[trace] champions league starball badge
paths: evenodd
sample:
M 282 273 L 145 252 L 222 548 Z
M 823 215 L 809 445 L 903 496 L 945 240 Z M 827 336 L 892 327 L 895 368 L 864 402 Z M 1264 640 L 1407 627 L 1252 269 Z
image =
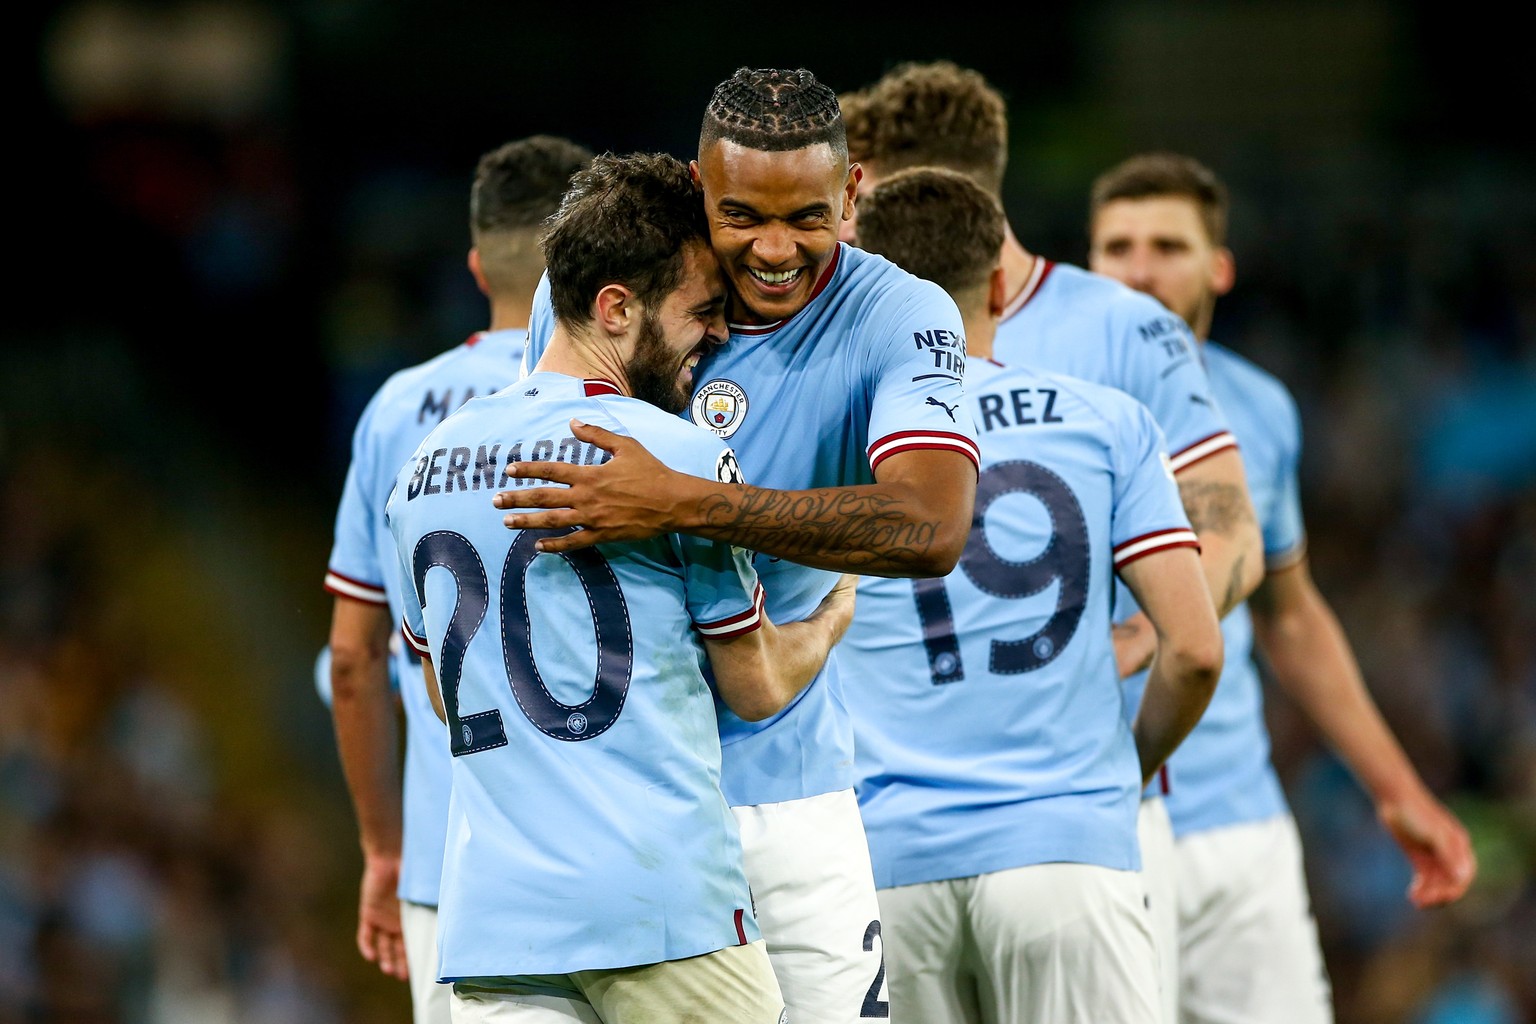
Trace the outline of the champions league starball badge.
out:
M 744 420 L 748 410 L 748 400 L 742 388 L 733 382 L 725 379 L 713 379 L 697 390 L 691 402 L 691 419 L 695 424 L 709 428 L 722 438 L 728 438 L 734 434 Z

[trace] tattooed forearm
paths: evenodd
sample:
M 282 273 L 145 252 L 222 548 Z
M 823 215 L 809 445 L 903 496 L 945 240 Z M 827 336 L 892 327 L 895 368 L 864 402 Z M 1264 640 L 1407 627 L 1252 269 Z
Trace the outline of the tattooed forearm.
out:
M 1181 500 L 1192 527 L 1197 534 L 1209 532 L 1231 535 L 1242 525 L 1255 522 L 1251 506 L 1240 487 L 1224 482 L 1199 480 L 1181 481 L 1178 486 Z
M 932 559 L 942 523 L 913 517 L 909 502 L 869 488 L 788 492 L 738 485 L 710 494 L 698 507 L 704 526 L 693 532 L 778 557 L 818 567 L 879 575 L 902 576 L 918 571 Z

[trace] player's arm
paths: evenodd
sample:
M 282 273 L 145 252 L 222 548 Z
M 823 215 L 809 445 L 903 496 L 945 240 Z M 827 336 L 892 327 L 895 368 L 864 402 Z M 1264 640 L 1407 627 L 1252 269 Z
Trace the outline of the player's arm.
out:
M 446 725 L 447 721 L 446 710 L 442 700 L 440 688 L 431 659 L 423 658 L 421 662 L 429 703 L 438 719 Z
M 1171 754 L 1197 724 L 1213 694 L 1222 669 L 1224 653 L 1219 624 L 1202 571 L 1201 561 L 1193 548 L 1183 547 L 1158 551 L 1122 566 L 1119 572 L 1145 614 L 1156 642 L 1145 691 L 1133 725 L 1133 729 L 1144 784 L 1148 783 Z
M 397 894 L 401 855 L 402 807 L 396 703 L 389 683 L 388 644 L 392 624 L 387 605 L 336 596 L 329 642 L 331 653 L 331 710 L 341 763 L 359 827 L 364 864 L 360 893 L 357 945 L 363 956 L 389 975 L 402 979 L 408 976 Z
M 1219 618 L 1224 617 L 1254 591 L 1264 576 L 1263 540 L 1249 495 L 1245 472 L 1237 448 L 1231 446 L 1176 471 L 1181 501 L 1201 544 L 1200 563 Z
M 749 722 L 767 718 L 786 707 L 818 674 L 833 647 L 840 641 L 852 620 L 858 576 L 846 573 L 813 613 L 804 620 L 776 625 L 761 613 L 758 628 L 733 637 L 704 637 L 705 648 L 720 696 L 733 713 Z
M 974 458 L 957 450 L 918 449 L 892 455 L 875 466 L 875 484 L 787 491 L 719 481 L 670 470 L 633 438 L 573 420 L 573 435 L 613 453 L 604 465 L 576 465 L 553 462 L 513 464 L 506 469 L 509 476 L 538 478 L 570 485 L 498 492 L 493 499 L 497 509 L 541 509 L 508 514 L 503 521 L 511 529 L 582 527 L 578 532 L 539 541 L 540 551 L 567 551 L 600 543 L 641 539 L 667 532 L 681 532 L 720 541 L 821 569 L 889 577 L 942 576 L 957 564 L 971 525 L 977 475 Z M 812 439 L 786 439 L 786 443 L 814 443 Z
M 1379 818 L 1412 863 L 1414 874 L 1408 896 L 1418 908 L 1447 903 L 1461 898 L 1475 877 L 1477 864 L 1467 833 L 1457 818 L 1430 793 L 1380 713 L 1365 684 L 1353 651 L 1333 610 L 1317 588 L 1304 558 L 1270 573 L 1250 602 L 1255 639 L 1277 682 L 1303 710 L 1371 796 Z
M 1200 543 L 1200 567 L 1219 617 L 1223 617 L 1251 594 L 1263 579 L 1264 556 L 1262 535 L 1253 509 L 1239 452 L 1236 447 L 1227 447 L 1175 472 L 1182 504 Z M 1113 626 L 1117 665 L 1123 678 L 1147 667 L 1156 646 L 1156 632 L 1144 612 L 1138 612 Z

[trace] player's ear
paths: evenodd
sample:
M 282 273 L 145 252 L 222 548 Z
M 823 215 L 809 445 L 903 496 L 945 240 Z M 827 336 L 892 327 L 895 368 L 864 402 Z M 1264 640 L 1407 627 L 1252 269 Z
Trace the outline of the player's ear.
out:
M 1223 247 L 1219 247 L 1213 252 L 1210 283 L 1212 291 L 1218 297 L 1227 294 L 1232 288 L 1235 282 L 1235 259 L 1230 249 Z
M 490 289 L 484 274 L 480 254 L 477 247 L 472 247 L 469 251 L 467 257 L 467 265 L 481 293 L 489 297 Z
M 628 288 L 618 283 L 610 283 L 600 289 L 594 302 L 594 321 L 603 334 L 614 337 L 625 335 L 633 323 L 638 323 L 638 311 L 635 294 Z
M 1007 304 L 1008 298 L 1006 276 L 1003 268 L 1000 263 L 990 274 L 988 284 L 988 311 L 991 316 L 1000 318 Z
M 855 203 L 859 185 L 863 175 L 863 168 L 856 162 L 850 164 L 847 178 L 844 185 L 844 203 L 842 213 L 842 221 L 851 220 L 854 216 Z
M 702 192 L 703 188 L 697 158 L 689 161 L 688 169 L 690 177 L 695 187 Z

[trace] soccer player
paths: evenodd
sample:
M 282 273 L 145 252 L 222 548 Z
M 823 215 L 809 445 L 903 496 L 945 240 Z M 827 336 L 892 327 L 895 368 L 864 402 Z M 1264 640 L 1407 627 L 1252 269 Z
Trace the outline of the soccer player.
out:
M 752 913 L 736 824 L 720 790 L 720 744 L 705 660 L 722 701 L 746 721 L 779 712 L 816 674 L 851 617 L 851 579 L 834 588 L 807 619 L 777 628 L 766 614 L 750 553 L 723 542 L 670 534 L 541 557 L 535 543 L 550 532 L 505 530 L 485 500 L 506 466 L 527 458 L 540 466 L 601 461 L 605 453 L 569 434 L 573 419 L 642 439 L 669 464 L 712 479 L 739 479 L 734 454 L 714 433 L 681 420 L 698 358 L 725 337 L 725 287 L 687 166 L 664 154 L 601 155 L 577 176 L 542 238 L 557 326 L 532 374 L 497 394 L 470 400 L 430 433 L 400 473 L 386 511 L 400 557 L 407 642 L 426 658 L 427 687 L 448 726 L 453 782 L 439 924 L 440 978 L 454 983 L 454 1021 L 585 1021 L 714 1020 L 782 1024 L 784 1005 Z
M 997 200 L 967 176 L 942 168 L 914 168 L 894 173 L 860 198 L 860 244 L 948 290 L 963 314 L 968 355 L 965 400 L 978 427 L 982 459 L 974 526 L 958 568 L 942 579 L 910 581 L 864 577 L 841 661 L 855 729 L 859 797 L 879 890 L 892 1000 L 911 1020 L 956 1022 L 1019 1021 L 1144 1024 L 1159 1014 L 1158 963 L 1144 901 L 1136 823 L 1141 789 L 1199 718 L 1221 673 L 1221 633 L 1158 427 L 1145 407 L 1121 391 L 1075 378 L 993 361 L 993 335 L 1007 297 L 1000 260 L 1006 218 Z M 1124 715 L 1111 630 L 1112 570 L 1130 587 L 1160 638 L 1145 698 L 1133 726 Z
M 1006 224 L 1001 258 L 1006 301 L 994 343 L 998 359 L 1008 365 L 1030 365 L 1122 389 L 1148 407 L 1164 434 L 1185 510 L 1201 542 L 1201 561 L 1219 616 L 1226 616 L 1262 578 L 1262 545 L 1239 456 L 1223 410 L 1215 400 L 1187 326 L 1158 302 L 1102 275 L 1030 252 Z M 1004 99 L 979 72 L 941 60 L 898 64 L 874 83 L 843 98 L 851 158 L 860 161 L 863 191 L 899 169 L 922 165 L 941 166 L 967 174 L 1000 200 L 1008 154 L 1007 113 Z M 1171 940 L 1177 919 L 1171 888 L 1159 888 L 1160 881 L 1171 878 L 1171 868 L 1158 868 L 1172 856 L 1172 833 L 1160 795 L 1162 779 L 1141 805 L 1144 875 L 1156 931 Z M 1147 665 L 1155 640 L 1145 616 L 1132 612 L 1115 624 L 1122 674 Z M 1161 964 L 1166 1014 L 1171 1022 L 1176 977 L 1171 960 Z M 845 224 L 845 235 L 856 232 L 856 223 Z
M 978 461 L 973 427 L 962 403 L 963 327 L 957 306 L 941 288 L 836 240 L 840 223 L 851 211 L 856 186 L 835 93 L 807 70 L 741 69 L 716 87 L 704 113 L 694 174 L 731 293 L 729 342 L 700 360 L 690 408 L 691 419 L 731 441 L 753 486 L 720 483 L 662 467 L 636 440 L 578 427 L 574 435 L 614 453 L 604 466 L 526 466 L 516 472 L 572 485 L 567 489 L 531 487 L 495 498 L 499 507 L 547 509 L 506 517 L 513 528 L 583 526 L 582 530 L 543 544 L 555 550 L 676 530 L 756 550 L 769 610 L 780 622 L 802 617 L 844 571 L 898 577 L 941 576 L 954 567 L 969 532 Z M 765 940 L 796 1024 L 838 1024 L 888 1016 L 877 900 L 853 784 L 853 735 L 833 657 L 822 674 L 784 714 L 753 724 L 720 708 L 725 792 L 741 825 L 747 868 Z M 541 345 L 540 306 L 536 300 L 529 354 Z
M 541 222 L 555 212 L 572 175 L 591 159 L 592 151 L 566 138 L 536 134 L 501 145 L 480 157 L 471 186 L 469 269 L 490 305 L 489 327 L 454 348 L 391 376 L 370 399 L 354 430 L 352 456 L 338 509 L 325 586 L 334 596 L 330 642 L 318 662 L 326 667 L 322 694 L 331 708 L 340 757 L 358 821 L 364 862 L 357 935 L 359 951 L 389 976 L 409 979 L 416 1024 L 448 1024 L 450 990 L 436 981 L 435 919 L 446 823 L 450 757 L 423 689 L 418 659 L 394 641 L 402 604 L 393 541 L 382 513 L 396 474 L 425 434 L 464 399 L 492 392 L 517 379 L 532 295 L 545 265 L 536 240 Z M 405 729 L 404 769 L 399 763 L 401 711 Z
M 1227 189 L 1207 167 L 1184 155 L 1149 152 L 1132 157 L 1101 175 L 1093 185 L 1090 207 L 1090 266 L 1154 296 L 1192 326 L 1216 395 L 1233 420 L 1263 532 L 1267 576 L 1245 605 L 1222 621 L 1228 657 L 1215 699 L 1197 727 L 1169 762 L 1172 787 L 1165 801 L 1175 835 L 1181 1021 L 1321 1023 L 1332 1020 L 1331 998 L 1308 898 L 1299 838 L 1269 756 L 1260 679 L 1251 653 L 1255 639 L 1277 682 L 1299 704 L 1373 798 L 1378 816 L 1414 866 L 1408 899 L 1423 908 L 1458 900 L 1473 879 L 1477 865 L 1464 827 L 1426 788 L 1369 696 L 1345 633 L 1309 573 L 1297 475 L 1301 434 L 1295 402 L 1282 382 L 1242 356 L 1208 338 L 1216 299 L 1234 286 L 1234 259 L 1225 244 L 1228 209 Z

